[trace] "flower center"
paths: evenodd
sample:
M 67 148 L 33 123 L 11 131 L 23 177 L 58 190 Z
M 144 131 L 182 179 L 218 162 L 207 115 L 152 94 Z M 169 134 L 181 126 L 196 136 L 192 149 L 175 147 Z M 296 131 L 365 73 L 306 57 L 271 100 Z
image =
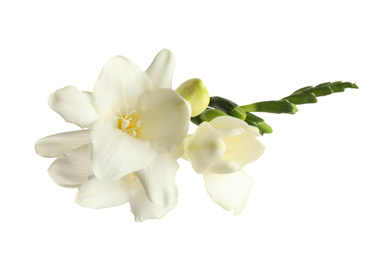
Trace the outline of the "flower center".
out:
M 134 110 L 129 113 L 130 114 L 124 115 L 123 116 L 120 112 L 120 116 L 116 118 L 118 119 L 117 123 L 117 127 L 121 130 L 127 133 L 133 137 L 137 137 L 138 136 L 142 121 L 135 115 L 134 116 L 135 110 Z

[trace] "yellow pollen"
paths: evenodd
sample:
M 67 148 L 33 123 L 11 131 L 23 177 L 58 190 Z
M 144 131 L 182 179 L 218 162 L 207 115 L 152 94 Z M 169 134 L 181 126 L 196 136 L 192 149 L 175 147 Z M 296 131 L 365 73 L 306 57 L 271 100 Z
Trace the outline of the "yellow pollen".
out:
M 127 115 L 121 115 L 121 112 L 119 117 L 117 117 L 118 121 L 117 122 L 117 127 L 121 130 L 127 133 L 133 137 L 137 137 L 139 133 L 139 131 L 141 127 L 141 123 L 142 121 L 135 115 L 132 114 L 136 111 L 132 111 Z

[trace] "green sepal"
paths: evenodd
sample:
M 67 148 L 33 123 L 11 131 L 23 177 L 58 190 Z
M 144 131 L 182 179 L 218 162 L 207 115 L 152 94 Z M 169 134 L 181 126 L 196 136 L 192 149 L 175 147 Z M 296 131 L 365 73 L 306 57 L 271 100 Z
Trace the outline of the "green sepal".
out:
M 292 95 L 299 94 L 307 92 L 307 91 L 312 89 L 314 87 L 310 86 L 306 86 L 308 87 L 304 87 L 300 89 L 299 89 L 291 94 Z
M 324 96 L 339 92 L 344 92 L 346 88 L 353 88 L 357 89 L 358 85 L 348 82 L 335 81 L 337 82 L 328 82 L 320 84 L 314 87 L 310 86 L 299 89 L 291 94 L 291 95 L 282 99 L 283 100 L 287 100 L 295 104 L 317 103 L 316 97 Z
M 266 124 L 263 119 L 251 113 L 247 112 L 246 111 L 247 116 L 245 120 L 248 124 L 257 127 L 259 130 L 261 135 L 263 135 L 265 133 L 272 133 L 272 129 L 270 125 Z
M 208 122 L 219 116 L 228 116 L 227 114 L 220 110 L 207 108 L 204 112 L 197 116 L 193 117 L 191 117 L 191 122 L 195 124 L 195 125 L 199 125 L 203 122 L 206 121 Z
M 209 122 L 215 118 L 221 116 L 228 116 L 227 114 L 220 110 L 214 109 L 209 109 L 209 108 L 204 111 L 204 112 L 200 114 L 200 117 L 202 121 L 206 121 Z
M 210 100 L 209 106 L 216 109 L 220 110 L 230 116 L 238 118 L 242 120 L 245 120 L 246 116 L 246 114 L 240 106 L 230 100 L 221 97 L 215 96 L 216 97 L 211 97 Z
M 279 113 L 295 114 L 298 110 L 295 105 L 287 100 L 281 100 L 279 101 L 269 101 L 259 102 L 247 105 L 246 105 L 240 107 L 246 112 L 261 112 L 276 113 L 281 114 Z
M 191 117 L 190 121 L 194 124 L 198 126 L 199 125 L 204 121 L 200 118 L 200 115 L 197 116 L 193 117 Z
M 295 94 L 291 95 L 288 97 L 282 99 L 282 100 L 286 100 L 294 104 L 302 104 L 313 103 L 317 103 L 317 99 L 315 94 L 311 93 L 302 93 L 298 94 Z

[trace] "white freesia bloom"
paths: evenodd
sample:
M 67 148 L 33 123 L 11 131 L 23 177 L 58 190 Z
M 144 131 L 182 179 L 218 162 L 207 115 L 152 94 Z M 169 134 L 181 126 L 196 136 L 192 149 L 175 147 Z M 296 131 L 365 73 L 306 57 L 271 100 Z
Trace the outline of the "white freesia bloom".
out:
M 170 204 L 162 207 L 155 204 L 150 200 L 142 184 L 135 173 L 129 174 L 116 181 L 105 181 L 99 180 L 94 176 L 91 166 L 91 144 L 88 143 L 69 151 L 59 156 L 52 164 L 48 170 L 50 177 L 59 185 L 65 187 L 79 187 L 76 197 L 76 202 L 84 207 L 98 209 L 122 205 L 129 202 L 136 221 L 142 221 L 149 219 L 161 218 L 169 211 L 176 206 L 178 193 L 176 186 L 169 187 L 172 191 L 167 193 L 173 197 Z M 162 154 L 158 153 L 152 164 L 152 168 L 148 167 L 147 170 L 152 172 L 155 175 L 162 172 L 167 172 L 167 176 L 169 183 L 174 183 L 174 179 L 179 166 L 174 157 L 169 154 Z
M 93 175 L 91 164 L 91 144 L 88 143 L 63 154 L 56 159 L 49 168 L 48 172 L 53 181 L 59 185 L 65 187 L 79 187 L 76 197 L 76 202 L 84 207 L 96 209 L 107 208 L 122 205 L 129 202 L 131 211 L 134 215 L 136 221 L 142 221 L 149 219 L 161 218 L 168 212 L 176 206 L 178 193 L 176 186 L 170 186 L 171 191 L 167 193 L 172 196 L 171 202 L 169 205 L 162 207 L 155 204 L 150 200 L 142 184 L 135 173 L 131 173 L 115 181 L 105 181 L 99 180 Z M 167 172 L 167 176 L 169 183 L 174 183 L 174 179 L 179 166 L 174 157 L 169 154 L 160 154 L 159 152 L 151 165 L 147 170 L 152 172 L 156 175 L 156 171 L 161 172 Z
M 187 138 L 184 142 L 184 158 L 190 161 L 194 170 L 198 173 L 203 173 L 206 189 L 212 200 L 228 210 L 234 209 L 234 215 L 240 214 L 246 204 L 247 198 L 253 184 L 253 180 L 242 170 L 242 167 L 258 159 L 264 153 L 264 147 L 257 138 L 260 134 L 257 128 L 249 125 L 240 119 L 228 116 L 220 116 L 209 122 L 204 122 L 200 124 L 195 133 Z
M 67 121 L 90 129 L 55 135 L 41 139 L 35 144 L 36 151 L 39 155 L 49 157 L 59 157 L 50 167 L 50 174 L 57 183 L 63 186 L 81 186 L 76 201 L 87 207 L 100 208 L 130 202 L 132 206 L 141 203 L 147 207 L 171 208 L 175 205 L 178 193 L 173 178 L 178 167 L 176 160 L 171 154 L 184 140 L 189 126 L 190 112 L 189 104 L 171 88 L 175 61 L 173 53 L 163 49 L 156 57 L 145 73 L 125 57 L 117 56 L 112 58 L 106 63 L 94 87 L 93 93 L 81 91 L 70 85 L 53 93 L 49 99 L 49 106 Z M 116 194 L 104 195 L 110 190 L 121 191 L 121 196 Z M 88 166 L 81 164 L 87 157 L 90 162 Z M 140 220 L 147 218 L 152 213 L 145 213 L 147 217 L 135 217 Z M 134 212 L 142 212 L 142 209 L 135 208 Z M 162 215 L 154 212 L 151 217 Z M 102 198 L 97 205 L 97 197 Z M 115 188 L 121 183 L 121 189 Z M 102 196 L 98 191 L 104 191 Z

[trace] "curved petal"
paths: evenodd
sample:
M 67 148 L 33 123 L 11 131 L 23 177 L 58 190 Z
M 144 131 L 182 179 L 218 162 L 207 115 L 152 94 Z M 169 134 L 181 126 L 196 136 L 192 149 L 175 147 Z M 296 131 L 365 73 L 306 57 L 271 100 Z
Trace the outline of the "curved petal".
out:
M 80 130 L 78 131 L 66 132 L 53 135 L 45 137 L 37 141 L 35 145 L 35 150 L 38 155 L 51 158 L 58 157 L 61 155 L 88 143 L 90 143 L 89 135 L 90 131 L 88 130 Z
M 155 154 L 155 152 L 151 146 L 149 141 L 140 140 L 135 138 L 113 126 L 114 120 L 98 120 L 93 126 L 91 130 L 92 156 L 91 166 L 96 177 L 101 180 L 107 181 L 111 181 L 119 179 L 128 174 L 140 170 L 148 165 L 152 160 Z
M 105 64 L 95 85 L 93 92 L 94 104 L 99 115 L 104 118 L 110 118 L 115 116 L 120 112 L 125 115 L 136 106 L 139 96 L 146 90 L 152 89 L 152 85 L 149 76 L 136 65 L 132 62 L 124 57 L 120 56 L 117 56 L 112 58 Z
M 258 140 L 256 138 L 257 135 L 249 131 L 247 131 L 242 134 L 233 137 L 225 138 L 224 139 L 226 146 L 226 151 L 222 158 L 222 159 L 227 160 L 231 160 L 236 162 L 242 167 L 248 164 L 257 160 L 263 153 L 265 149 L 262 143 Z
M 167 213 L 177 205 L 177 199 L 170 205 L 165 207 L 161 207 L 157 206 L 150 200 L 138 178 L 135 178 L 134 175 L 129 174 L 129 175 L 123 178 L 122 180 L 130 197 L 130 203 L 131 211 L 135 217 L 135 221 L 139 221 L 141 222 L 148 219 L 159 219 L 163 217 Z
M 154 88 L 172 88 L 172 79 L 175 66 L 175 55 L 165 48 L 158 53 L 153 61 L 146 71 L 152 81 Z
M 139 138 L 143 140 L 149 140 L 156 151 L 163 153 L 168 153 L 175 149 L 181 144 L 185 137 L 189 128 L 190 112 L 189 107 L 186 101 L 174 91 L 167 89 L 158 89 L 146 92 L 140 97 L 138 106 L 137 107 L 137 113 L 142 121 Z
M 122 184 L 120 180 L 115 181 L 111 182 L 105 182 L 94 178 L 87 181 L 81 185 L 76 195 L 75 201 L 80 205 L 87 208 L 99 209 L 117 206 L 127 203 L 129 200 L 129 196 Z
M 138 178 L 142 184 L 150 200 L 157 206 L 161 207 L 165 207 L 173 204 L 177 199 L 178 195 L 178 191 L 175 182 L 175 176 L 179 166 L 177 162 L 171 154 L 163 154 L 157 153 L 153 160 L 149 166 L 143 169 L 136 172 Z
M 217 128 L 216 130 L 222 138 L 224 138 L 236 136 L 242 134 L 245 130 L 243 128 L 239 127 L 233 127 L 229 128 Z
M 254 183 L 253 179 L 248 176 L 244 171 L 240 171 L 235 173 L 229 174 L 216 174 L 208 172 L 203 174 L 206 189 L 208 193 L 212 200 L 227 210 L 234 210 L 233 215 L 239 215 L 242 211 L 246 205 L 247 200 L 251 189 Z
M 61 115 L 67 122 L 75 124 L 83 128 L 86 127 L 90 127 L 99 117 L 93 105 L 92 96 L 91 92 L 79 91 L 73 86 L 68 86 L 58 90 L 50 95 L 48 102 L 50 108 Z
M 80 147 L 67 153 L 63 155 L 58 158 L 53 162 L 48 170 L 50 177 L 54 180 L 56 184 L 66 187 L 74 187 L 78 186 L 87 181 L 90 176 L 94 176 L 90 164 L 91 148 L 90 144 Z
M 250 126 L 249 124 L 248 128 L 249 127 L 250 132 L 252 132 L 252 134 L 256 137 L 262 136 L 261 135 L 259 130 L 260 129 L 254 126 Z
M 213 166 L 208 169 L 209 172 L 220 174 L 230 174 L 238 171 L 242 168 L 237 162 L 228 160 L 227 160 L 220 159 L 216 161 Z
M 249 126 L 248 125 L 246 122 L 237 118 L 229 116 L 221 116 L 215 118 L 211 121 L 209 123 L 217 130 L 221 129 L 221 128 L 225 129 L 226 128 L 230 129 L 235 128 L 242 128 L 247 130 Z M 235 133 L 231 133 L 232 136 Z M 239 134 L 239 132 L 236 133 Z
M 209 168 L 213 166 L 225 152 L 226 148 L 224 142 L 217 131 L 207 122 L 202 122 L 204 123 L 200 124 L 195 133 L 189 138 L 184 142 L 186 156 L 190 161 L 194 170 L 198 173 L 202 173 L 206 172 Z

